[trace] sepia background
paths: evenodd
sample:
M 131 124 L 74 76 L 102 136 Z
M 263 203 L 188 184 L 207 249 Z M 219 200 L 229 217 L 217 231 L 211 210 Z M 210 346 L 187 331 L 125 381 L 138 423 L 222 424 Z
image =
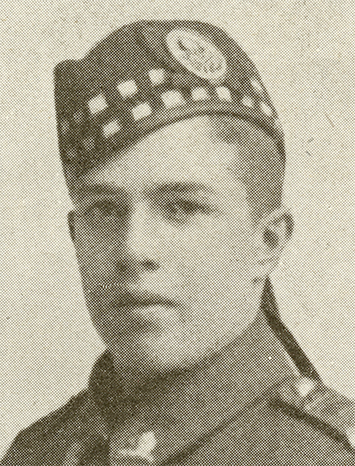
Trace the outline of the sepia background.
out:
M 53 97 L 52 69 L 57 62 L 69 58 L 79 58 L 98 40 L 123 24 L 141 18 L 185 18 L 206 20 L 224 28 L 239 42 L 256 64 L 279 112 L 285 130 L 288 156 L 284 202 L 291 207 L 296 221 L 295 233 L 273 278 L 283 318 L 328 384 L 355 399 L 355 216 L 354 89 L 355 3 L 351 0 L 99 0 L 17 0 L 0 3 L 0 76 L 0 402 L 0 456 L 19 430 L 60 405 L 85 386 L 90 367 L 102 348 L 86 314 L 74 253 L 66 226 L 66 214 L 70 205 L 61 171 L 57 146 Z

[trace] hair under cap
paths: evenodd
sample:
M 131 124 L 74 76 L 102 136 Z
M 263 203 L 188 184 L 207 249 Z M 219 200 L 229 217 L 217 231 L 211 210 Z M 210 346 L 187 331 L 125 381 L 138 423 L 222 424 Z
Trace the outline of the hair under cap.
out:
M 209 24 L 196 21 L 140 21 L 125 26 L 115 31 L 100 42 L 81 60 L 69 60 L 59 63 L 55 69 L 55 97 L 60 153 L 67 182 L 108 158 L 112 154 L 159 127 L 181 119 L 203 114 L 218 114 L 233 115 L 251 122 L 264 129 L 275 140 L 284 163 L 284 143 L 282 130 L 275 110 L 255 66 L 238 44 L 219 28 Z

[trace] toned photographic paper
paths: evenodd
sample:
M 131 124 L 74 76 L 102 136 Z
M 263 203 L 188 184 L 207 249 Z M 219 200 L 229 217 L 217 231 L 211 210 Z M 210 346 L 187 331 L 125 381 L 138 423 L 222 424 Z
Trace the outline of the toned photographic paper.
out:
M 347 1 L 288 0 L 192 1 L 56 0 L 49 2 L 25 1 L 4 3 L 0 8 L 2 49 L 1 66 L 0 219 L 1 248 L 0 459 L 1 466 L 184 465 L 355 465 L 354 162 L 354 3 Z

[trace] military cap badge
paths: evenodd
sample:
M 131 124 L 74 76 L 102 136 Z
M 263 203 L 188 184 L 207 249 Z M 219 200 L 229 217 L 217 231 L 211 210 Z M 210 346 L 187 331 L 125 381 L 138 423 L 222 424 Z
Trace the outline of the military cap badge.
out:
M 227 68 L 227 63 L 225 58 L 221 51 L 209 40 L 205 37 L 203 37 L 195 31 L 184 29 L 174 29 L 168 33 L 166 39 L 167 45 L 170 52 L 174 57 L 178 61 L 189 71 L 202 78 L 215 83 L 222 82 L 226 74 Z

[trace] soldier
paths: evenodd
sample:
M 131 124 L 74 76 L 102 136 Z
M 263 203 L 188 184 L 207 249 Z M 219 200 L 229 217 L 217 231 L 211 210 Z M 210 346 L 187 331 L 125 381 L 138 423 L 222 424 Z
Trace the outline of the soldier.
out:
M 355 465 L 354 408 L 351 401 L 324 386 L 318 374 L 280 320 L 268 276 L 275 266 L 292 231 L 292 217 L 281 201 L 285 156 L 283 135 L 277 115 L 254 65 L 237 44 L 216 26 L 194 21 L 141 21 L 118 29 L 93 48 L 82 60 L 61 62 L 55 69 L 55 91 L 60 151 L 67 184 L 75 208 L 68 216 L 70 232 L 76 251 L 87 305 L 91 318 L 107 349 L 94 366 L 87 388 L 61 408 L 20 433 L 2 461 L 1 466 L 156 465 Z

